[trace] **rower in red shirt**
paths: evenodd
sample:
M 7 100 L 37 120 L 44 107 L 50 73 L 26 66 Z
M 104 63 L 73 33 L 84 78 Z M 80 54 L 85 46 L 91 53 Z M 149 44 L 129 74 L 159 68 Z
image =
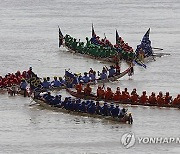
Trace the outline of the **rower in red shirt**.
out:
M 120 101 L 121 97 L 121 95 L 120 88 L 118 86 L 115 94 L 114 93 L 113 100 L 116 101 Z
M 84 89 L 84 94 L 88 96 L 91 94 L 92 90 L 92 87 L 91 89 L 89 82 Z
M 139 101 L 140 104 L 146 104 L 148 102 L 148 98 L 146 94 L 146 91 L 143 91 Z
M 76 85 L 75 89 L 76 89 L 78 94 L 81 94 L 82 90 L 83 90 L 82 85 L 81 83 L 80 83 Z
M 126 102 L 130 101 L 130 97 L 129 93 L 127 93 L 124 91 L 122 91 L 121 100 L 124 102 Z
M 152 91 L 151 96 L 149 96 L 149 104 L 157 104 L 157 99 L 154 92 L 153 93 Z
M 159 95 L 157 97 L 157 104 L 160 106 L 164 104 L 165 102 L 165 100 L 164 100 L 162 92 L 159 92 Z
M 172 96 L 169 95 L 169 92 L 166 92 L 166 94 L 164 98 L 165 102 L 165 104 L 170 104 L 172 101 Z
M 178 94 L 176 98 L 173 100 L 172 105 L 176 106 L 180 106 L 180 94 Z
M 113 93 L 110 87 L 107 87 L 107 89 L 105 93 L 105 99 L 108 100 L 112 100 L 113 98 Z
M 97 97 L 101 99 L 104 99 L 105 95 L 105 92 L 101 86 L 99 84 L 97 91 Z
M 131 93 L 131 95 L 130 99 L 132 103 L 136 103 L 139 102 L 139 96 L 136 92 L 136 91 L 135 87 Z

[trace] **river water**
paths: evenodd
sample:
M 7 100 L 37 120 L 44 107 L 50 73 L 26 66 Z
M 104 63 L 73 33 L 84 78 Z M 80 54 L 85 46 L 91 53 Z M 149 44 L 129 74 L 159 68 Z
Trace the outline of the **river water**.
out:
M 130 92 L 135 87 L 140 95 L 144 89 L 149 95 L 152 91 L 157 92 L 162 91 L 164 94 L 167 90 L 174 98 L 180 91 L 180 43 L 180 0 L 154 0 L 148 1 L 144 0 L 134 1 L 126 0 L 122 1 L 116 0 L 111 1 L 101 0 L 97 1 L 93 0 L 89 1 L 75 0 L 39 0 L 35 1 L 29 0 L 0 0 L 0 74 L 4 75 L 9 72 L 22 71 L 28 69 L 31 65 L 34 71 L 41 77 L 50 76 L 64 76 L 64 70 L 70 68 L 72 72 L 82 72 L 87 71 L 91 67 L 96 70 L 100 70 L 104 65 L 109 66 L 109 64 L 67 53 L 63 48 L 58 49 L 58 24 L 61 28 L 63 34 L 69 34 L 84 41 L 86 36 L 91 37 L 91 24 L 94 23 L 96 33 L 102 37 L 106 34 L 107 38 L 114 43 L 115 41 L 115 30 L 117 29 L 120 35 L 134 48 L 139 44 L 142 37 L 149 27 L 151 28 L 150 38 L 152 42 L 152 46 L 163 48 L 163 52 L 172 54 L 171 55 L 156 59 L 156 61 L 148 63 L 146 69 L 136 66 L 134 75 L 131 80 L 126 76 L 121 79 L 118 82 L 105 84 L 115 89 L 119 85 L 123 90 L 126 86 Z M 1 93 L 0 98 L 0 153 L 103 153 L 151 153 L 180 153 L 180 144 L 173 143 L 169 144 L 148 144 L 136 143 L 133 147 L 126 149 L 120 142 L 122 135 L 127 132 L 133 132 L 136 137 L 180 137 L 180 124 L 178 119 L 180 116 L 180 111 L 176 109 L 159 108 L 151 107 L 128 107 L 128 111 L 132 112 L 134 119 L 133 125 L 119 124 L 91 118 L 75 116 L 41 109 L 38 105 L 29 106 L 31 99 L 20 97 L 10 97 L 6 94 Z M 122 64 L 122 70 L 128 66 Z M 63 95 L 67 95 L 65 91 L 61 91 Z

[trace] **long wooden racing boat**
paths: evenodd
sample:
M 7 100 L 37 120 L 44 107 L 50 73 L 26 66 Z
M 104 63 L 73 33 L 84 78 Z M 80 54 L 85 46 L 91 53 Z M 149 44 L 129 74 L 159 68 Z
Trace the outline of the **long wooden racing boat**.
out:
M 112 77 L 108 77 L 108 78 L 103 80 L 101 79 L 97 79 L 93 82 L 89 82 L 89 84 L 103 83 L 105 83 L 111 81 L 112 82 L 117 80 L 129 73 L 129 72 L 131 68 L 132 67 L 127 68 L 126 70 L 122 72 L 118 75 L 116 75 Z
M 129 73 L 129 72 L 131 68 L 130 66 L 129 68 L 128 68 L 119 74 L 112 77 L 108 77 L 108 78 L 103 80 L 101 79 L 96 79 L 95 81 L 87 82 L 89 83 L 87 84 L 94 85 L 95 85 L 99 83 L 106 83 L 111 81 L 112 82 L 116 81 L 124 76 Z M 66 89 L 66 86 L 61 86 L 63 87 L 52 87 L 48 90 L 55 91 L 59 91 L 63 89 Z M 82 83 L 82 85 L 86 85 L 87 83 Z
M 108 102 L 112 102 L 118 104 L 134 105 L 137 106 L 137 105 L 142 106 L 151 106 L 162 107 L 175 108 L 179 108 L 180 110 L 180 105 L 165 104 L 161 105 L 155 104 L 144 104 L 137 102 L 139 103 L 133 103 L 130 101 L 122 102 L 124 101 L 116 101 L 110 100 L 100 99 L 94 94 L 89 95 L 91 96 L 86 96 L 83 92 L 80 94 L 76 93 L 78 92 L 73 91 L 69 88 L 65 90 L 67 91 L 67 92 L 73 96 L 77 98 L 79 98 L 89 100 L 104 101 Z
M 126 115 L 122 118 L 114 118 L 110 116 L 106 116 L 94 114 L 90 114 L 86 113 L 78 112 L 67 110 L 63 108 L 55 107 L 48 104 L 43 100 L 41 99 L 34 99 L 33 97 L 33 100 L 39 104 L 41 106 L 46 109 L 55 111 L 60 112 L 61 112 L 73 115 L 82 116 L 96 118 L 105 120 L 110 121 L 112 121 L 120 123 L 129 123 L 131 119 L 132 120 L 129 115 Z M 132 121 L 131 122 L 132 124 Z
M 63 43 L 63 47 L 67 49 L 67 53 L 68 52 L 81 56 L 88 58 L 94 59 L 104 62 L 108 62 L 112 64 L 113 64 L 117 63 L 115 61 L 115 57 L 109 57 L 105 58 L 92 56 L 87 54 L 82 54 L 73 50 L 67 46 L 66 47 L 65 43 Z

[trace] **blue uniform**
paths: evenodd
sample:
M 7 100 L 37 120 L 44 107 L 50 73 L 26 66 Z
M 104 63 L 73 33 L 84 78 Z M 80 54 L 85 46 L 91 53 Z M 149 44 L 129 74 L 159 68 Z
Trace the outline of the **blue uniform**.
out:
M 101 73 L 100 75 L 100 79 L 104 80 L 107 79 L 107 74 L 105 73 Z
M 51 83 L 47 81 L 43 81 L 42 84 L 43 88 L 48 88 L 46 89 L 50 88 L 51 84 Z
M 88 113 L 90 114 L 94 114 L 96 110 L 95 103 L 92 103 L 92 105 L 88 107 Z
M 27 84 L 27 83 L 28 82 L 24 81 L 20 83 L 20 87 L 22 90 L 26 90 Z
M 79 106 L 79 111 L 82 112 L 86 112 L 86 109 L 85 102 L 81 102 L 83 103 Z
M 111 111 L 112 116 L 114 117 L 118 117 L 120 111 L 119 107 L 115 106 L 117 107 L 115 108 Z
M 51 85 L 55 87 L 60 87 L 61 85 L 60 81 L 56 80 L 52 81 Z
M 102 115 L 107 116 L 109 115 L 109 110 L 107 104 L 103 106 L 102 109 Z
M 90 80 L 90 78 L 88 76 L 84 76 L 82 79 L 84 83 L 88 83 Z
M 110 77 L 114 76 L 116 71 L 115 70 L 114 68 L 110 68 L 109 71 L 109 77 Z

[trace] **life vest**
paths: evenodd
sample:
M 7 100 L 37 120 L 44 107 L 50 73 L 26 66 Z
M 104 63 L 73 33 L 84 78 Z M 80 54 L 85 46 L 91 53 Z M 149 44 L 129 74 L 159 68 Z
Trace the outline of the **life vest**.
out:
M 121 93 L 120 92 L 116 92 L 113 97 L 113 100 L 116 101 L 120 101 L 121 97 Z
M 157 101 L 158 105 L 163 105 L 165 103 L 164 98 L 158 95 L 157 97 Z
M 122 92 L 121 99 L 121 100 L 125 102 L 125 101 L 129 101 L 130 98 L 129 93 Z
M 91 87 L 85 87 L 84 90 L 84 94 L 86 95 L 90 95 L 92 90 Z
M 165 102 L 165 104 L 169 104 L 171 100 L 172 97 L 170 96 L 165 96 L 164 100 Z
M 157 102 L 157 100 L 155 96 L 149 96 L 149 103 L 152 104 L 156 104 Z
M 105 92 L 105 99 L 107 100 L 111 100 L 113 97 L 113 92 L 109 90 Z
M 137 103 L 139 100 L 139 96 L 137 94 L 133 93 L 130 98 L 130 99 L 132 102 L 133 103 Z
M 81 84 L 77 84 L 75 88 L 77 91 L 77 93 L 81 93 L 82 89 L 82 85 Z
M 97 92 L 97 97 L 100 98 L 104 98 L 105 97 L 105 93 L 103 89 L 101 88 L 99 89 L 98 87 Z
M 143 104 L 147 103 L 148 101 L 148 97 L 146 95 L 142 95 L 140 98 L 139 102 Z

